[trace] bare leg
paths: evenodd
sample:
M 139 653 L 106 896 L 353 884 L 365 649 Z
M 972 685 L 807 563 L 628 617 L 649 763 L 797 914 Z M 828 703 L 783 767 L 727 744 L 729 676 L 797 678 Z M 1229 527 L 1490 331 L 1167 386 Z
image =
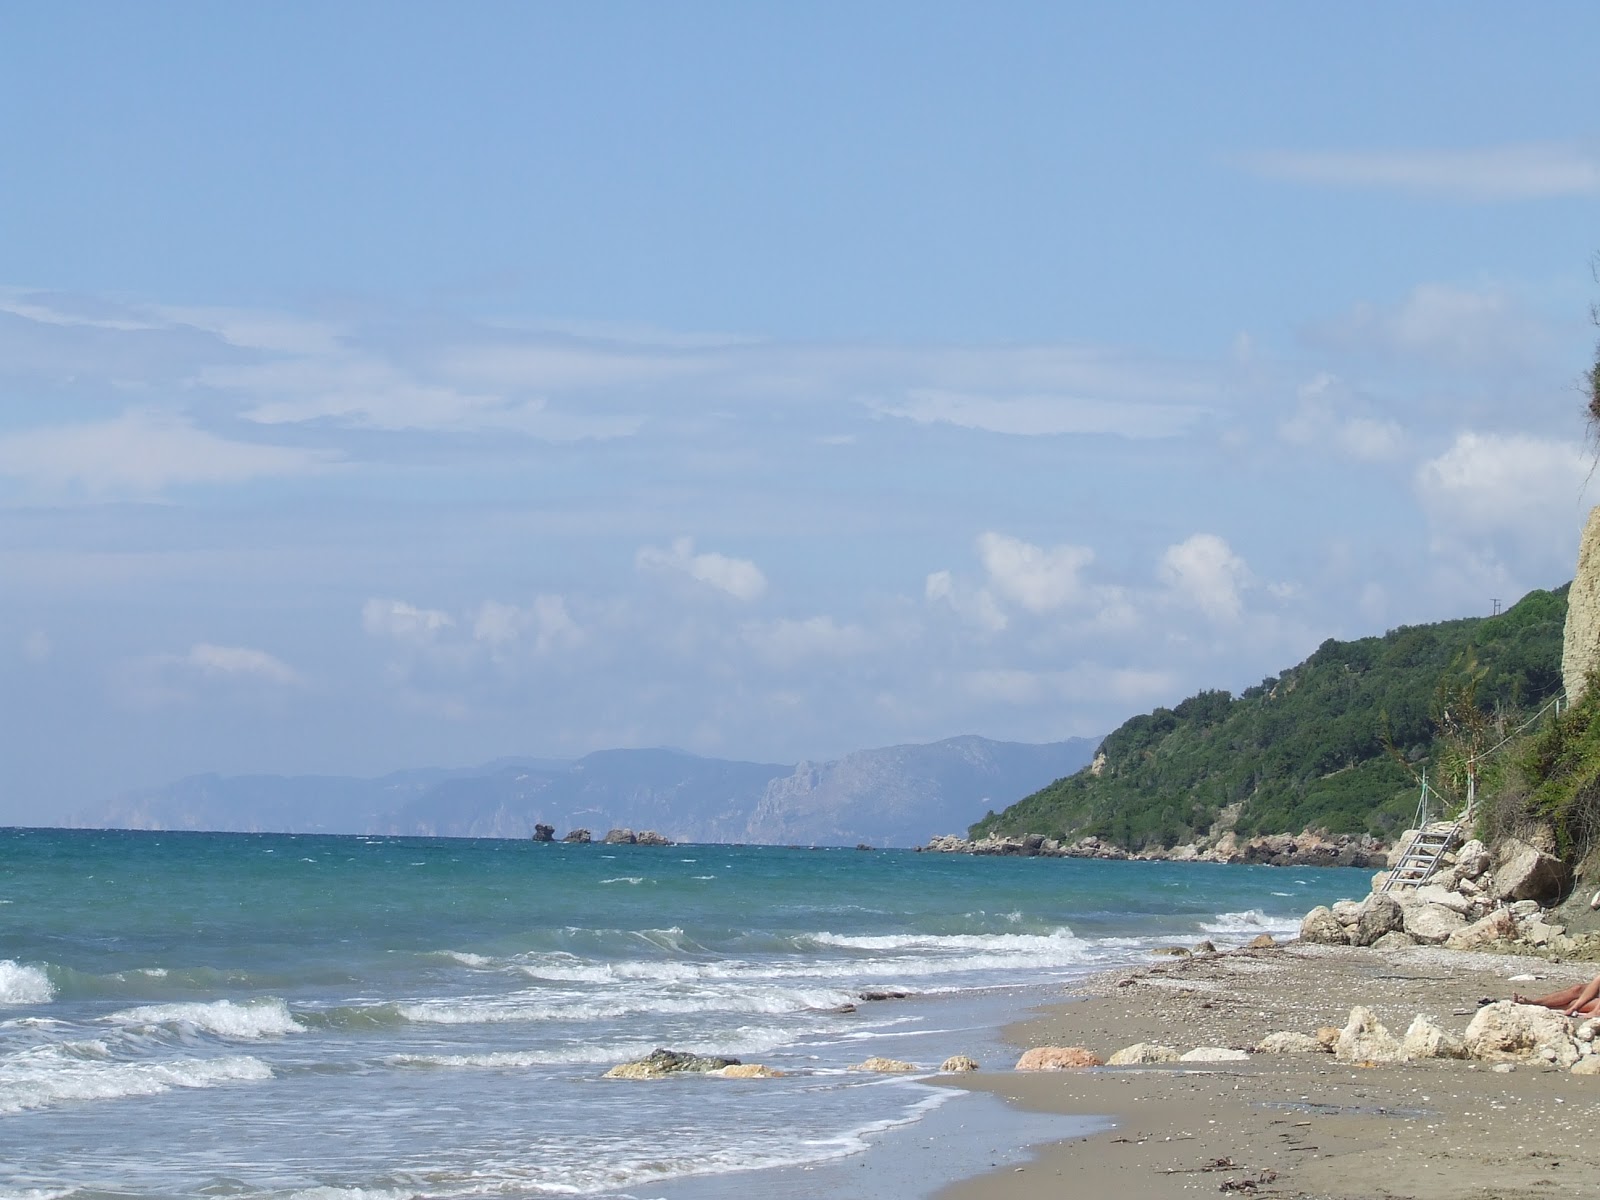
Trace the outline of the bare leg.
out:
M 1585 989 L 1586 985 L 1574 985 L 1563 990 L 1539 997 L 1525 997 L 1517 993 L 1513 993 L 1512 1000 L 1517 1003 L 1564 1010 L 1574 1005 Z

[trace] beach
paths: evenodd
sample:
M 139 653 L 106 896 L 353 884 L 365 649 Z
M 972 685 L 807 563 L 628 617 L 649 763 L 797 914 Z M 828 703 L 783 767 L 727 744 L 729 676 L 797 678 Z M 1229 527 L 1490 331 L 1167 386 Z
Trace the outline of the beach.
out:
M 1600 1116 L 1600 1078 L 1575 1076 L 1555 1067 L 1519 1062 L 1508 1072 L 1479 1061 L 1433 1060 L 1371 1067 L 1338 1062 L 1329 1054 L 1252 1054 L 1247 1061 L 1039 1072 L 987 1072 L 943 1079 L 944 1085 L 992 1093 L 1023 1111 L 1112 1118 L 1109 1131 L 1039 1147 L 1035 1159 L 944 1188 L 939 1200 L 1021 1200 L 1060 1195 L 1160 1197 L 1219 1193 L 1310 1198 L 1456 1200 L 1513 1200 L 1597 1194 L 1600 1160 L 1592 1135 Z M 1250 1048 L 1270 1033 L 1344 1025 L 1353 1006 L 1366 1005 L 1398 1036 L 1419 1013 L 1460 1035 L 1484 999 L 1543 993 L 1593 976 L 1595 964 L 1421 948 L 1387 951 L 1292 944 L 1272 948 L 1169 958 L 1128 970 L 1103 972 L 1072 986 L 1070 998 L 1006 1029 L 1006 1038 L 1018 1048 L 1083 1045 L 1103 1057 L 1133 1043 Z

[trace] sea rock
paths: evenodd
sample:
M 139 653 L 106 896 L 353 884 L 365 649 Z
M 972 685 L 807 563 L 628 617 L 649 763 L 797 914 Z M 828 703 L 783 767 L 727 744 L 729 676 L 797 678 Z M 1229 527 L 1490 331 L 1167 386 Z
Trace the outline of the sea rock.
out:
M 1465 1056 L 1465 1050 L 1461 1039 L 1443 1029 L 1427 1017 L 1418 1014 L 1403 1037 L 1401 1045 L 1404 1057 L 1408 1059 L 1461 1058 Z
M 1247 949 L 1265 949 L 1278 947 L 1278 944 L 1271 933 L 1262 933 L 1253 938 L 1247 945 Z
M 550 842 L 554 840 L 554 836 L 555 830 L 553 826 L 541 823 L 535 823 L 532 840 L 540 842 Z
M 1502 909 L 1493 912 L 1477 921 L 1451 933 L 1444 943 L 1446 948 L 1456 950 L 1476 950 L 1500 941 L 1513 939 L 1516 935 L 1516 922 L 1510 911 Z
M 1352 1009 L 1346 1025 L 1340 1032 L 1334 1048 L 1336 1058 L 1343 1062 L 1393 1063 L 1403 1059 L 1404 1053 L 1401 1046 L 1371 1010 L 1363 1006 L 1357 1006 Z
M 678 1073 L 707 1073 L 741 1065 L 737 1058 L 700 1056 L 664 1049 L 657 1049 L 645 1058 L 617 1065 L 608 1070 L 603 1077 L 614 1079 L 655 1079 Z
M 1269 1034 L 1257 1045 L 1256 1050 L 1261 1053 L 1276 1054 L 1305 1053 L 1325 1053 L 1329 1049 L 1316 1037 L 1297 1032 L 1283 1031 Z
M 747 1064 L 741 1063 L 725 1067 L 715 1073 L 726 1078 L 751 1079 L 760 1079 L 782 1077 L 787 1073 L 762 1064 L 753 1063 Z
M 1465 1034 L 1465 1050 L 1474 1058 L 1494 1062 L 1540 1058 L 1568 1068 L 1580 1058 L 1577 1046 L 1571 1035 L 1571 1025 L 1561 1013 L 1543 1007 L 1500 1001 L 1482 1007 L 1472 1019 Z
M 1200 1062 L 1205 1063 L 1243 1061 L 1248 1059 L 1249 1053 L 1243 1050 L 1223 1047 L 1197 1047 L 1181 1055 L 1179 1062 Z
M 637 837 L 631 829 L 623 828 L 613 828 L 606 833 L 603 840 L 604 844 L 613 845 L 625 844 L 630 845 L 636 843 Z
M 1175 1047 L 1141 1042 L 1116 1051 L 1106 1061 L 1109 1066 L 1145 1065 L 1179 1061 L 1180 1053 Z
M 1395 930 L 1385 934 L 1373 943 L 1373 948 L 1381 950 L 1403 949 L 1416 945 L 1416 940 L 1402 930 Z
M 1385 934 L 1402 928 L 1406 920 L 1406 914 L 1400 903 L 1392 896 L 1382 893 L 1373 893 L 1362 902 L 1351 938 L 1352 943 L 1361 946 L 1370 946 Z
M 950 1073 L 962 1073 L 980 1070 L 979 1062 L 967 1055 L 954 1055 L 943 1061 L 939 1068 L 941 1072 Z
M 1459 913 L 1438 904 L 1419 904 L 1405 910 L 1403 930 L 1419 943 L 1430 944 L 1443 944 L 1453 932 L 1465 927 L 1465 918 Z
M 885 1073 L 902 1073 L 913 1072 L 917 1070 L 915 1065 L 905 1061 L 878 1056 L 873 1056 L 848 1069 L 859 1071 Z
M 670 846 L 674 844 L 671 840 L 655 830 L 645 830 L 638 833 L 636 839 L 636 844 L 646 846 Z
M 1300 931 L 1301 940 L 1309 943 L 1333 945 L 1349 944 L 1350 938 L 1344 927 L 1327 906 L 1318 906 L 1306 914 L 1303 919 Z
M 1569 868 L 1560 859 L 1518 839 L 1506 839 L 1499 844 L 1496 864 L 1493 870 L 1493 892 L 1502 899 L 1512 901 L 1531 900 L 1540 901 L 1555 900 L 1561 896 L 1571 881 Z
M 1085 1047 L 1077 1046 L 1068 1047 L 1044 1046 L 1028 1050 L 1018 1060 L 1014 1069 L 1021 1071 L 1032 1070 L 1057 1070 L 1104 1066 L 1103 1060 Z
M 587 829 L 579 828 L 571 831 L 562 838 L 563 842 L 581 844 L 586 844 L 591 842 L 592 838 L 591 832 Z

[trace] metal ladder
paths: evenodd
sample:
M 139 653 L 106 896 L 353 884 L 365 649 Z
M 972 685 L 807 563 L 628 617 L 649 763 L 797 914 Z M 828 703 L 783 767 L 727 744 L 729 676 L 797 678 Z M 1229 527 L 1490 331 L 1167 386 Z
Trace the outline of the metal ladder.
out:
M 1384 894 L 1401 885 L 1419 886 L 1434 874 L 1446 852 L 1456 844 L 1464 824 L 1464 818 L 1453 822 L 1435 822 L 1417 831 L 1406 848 L 1399 862 L 1390 871 L 1381 889 Z

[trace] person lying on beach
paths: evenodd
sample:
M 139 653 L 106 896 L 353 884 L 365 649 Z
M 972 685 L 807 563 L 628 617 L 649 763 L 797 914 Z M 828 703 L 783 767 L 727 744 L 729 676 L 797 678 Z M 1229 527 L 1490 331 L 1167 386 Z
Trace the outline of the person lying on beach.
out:
M 1528 998 L 1514 992 L 1512 998 L 1515 1003 L 1534 1005 L 1559 1010 L 1569 1017 L 1581 1015 L 1600 1015 L 1600 975 L 1585 984 L 1577 984 L 1542 997 Z

